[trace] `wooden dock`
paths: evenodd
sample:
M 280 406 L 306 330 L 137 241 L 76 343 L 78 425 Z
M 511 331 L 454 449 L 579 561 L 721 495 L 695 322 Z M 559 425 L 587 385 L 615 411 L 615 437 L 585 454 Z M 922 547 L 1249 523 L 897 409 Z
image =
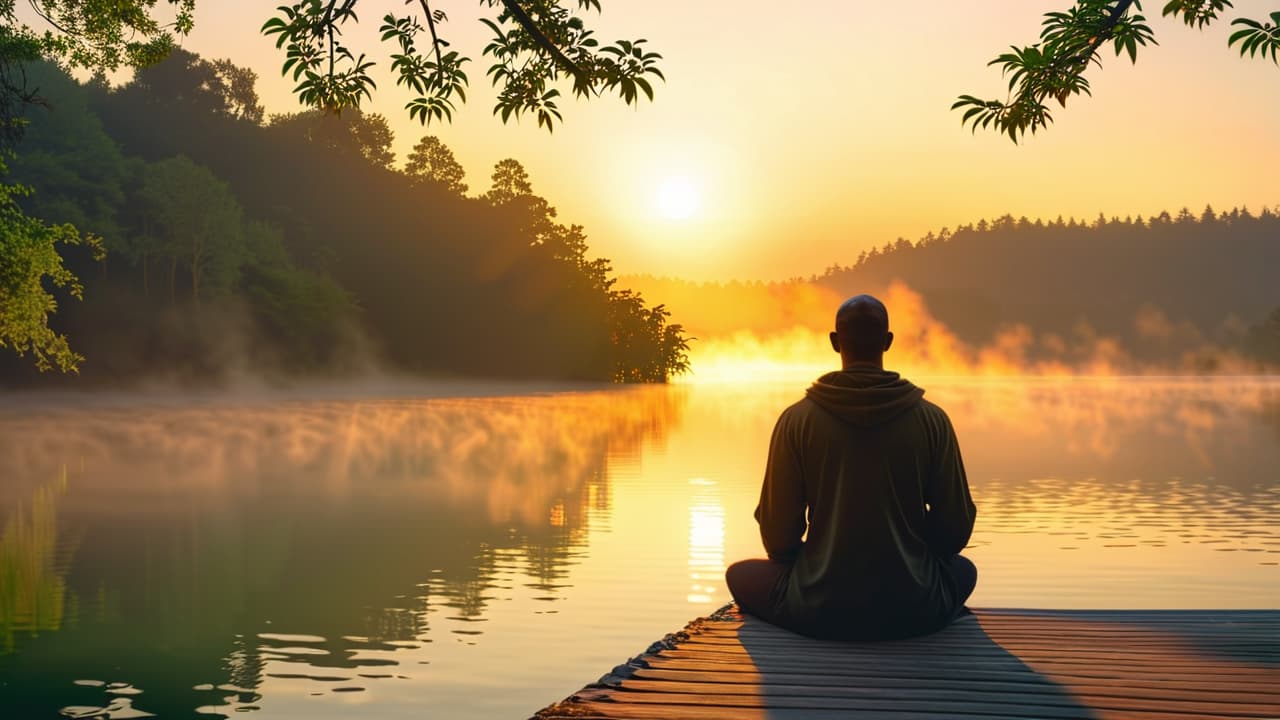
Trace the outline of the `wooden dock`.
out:
M 731 605 L 708 618 L 698 619 L 562 702 L 538 712 L 534 719 L 607 718 L 622 720 L 820 720 L 878 718 L 889 720 L 1000 718 L 1178 720 L 1205 718 L 1280 718 L 1280 611 L 1076 611 L 980 610 L 931 637 L 891 642 L 825 642 L 808 639 L 745 617 Z

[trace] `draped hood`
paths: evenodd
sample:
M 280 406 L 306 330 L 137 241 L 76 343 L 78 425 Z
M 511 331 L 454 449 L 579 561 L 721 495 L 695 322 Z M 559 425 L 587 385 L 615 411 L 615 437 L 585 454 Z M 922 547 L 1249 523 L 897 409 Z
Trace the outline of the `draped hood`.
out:
M 823 375 L 807 390 L 806 396 L 821 408 L 848 424 L 860 427 L 869 427 L 882 424 L 915 407 L 922 399 L 925 391 L 903 378 L 897 373 L 871 367 L 856 367 Z

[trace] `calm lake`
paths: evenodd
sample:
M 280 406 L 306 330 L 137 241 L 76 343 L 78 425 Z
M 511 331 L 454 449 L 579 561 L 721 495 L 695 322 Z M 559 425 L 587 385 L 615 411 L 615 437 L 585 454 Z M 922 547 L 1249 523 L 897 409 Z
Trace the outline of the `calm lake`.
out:
M 805 382 L 772 385 L 694 385 L 540 393 L 517 387 L 356 390 L 232 397 L 0 397 L 0 718 L 206 717 L 247 711 L 260 718 L 522 718 L 572 692 L 670 631 L 728 601 L 722 570 L 735 559 L 761 554 L 753 514 L 770 430 L 779 411 L 801 395 Z M 1276 608 L 1280 594 L 1280 379 L 1090 379 L 1088 380 L 921 380 L 930 398 L 947 409 L 956 426 L 980 515 L 969 554 L 981 569 L 972 605 L 1059 608 Z

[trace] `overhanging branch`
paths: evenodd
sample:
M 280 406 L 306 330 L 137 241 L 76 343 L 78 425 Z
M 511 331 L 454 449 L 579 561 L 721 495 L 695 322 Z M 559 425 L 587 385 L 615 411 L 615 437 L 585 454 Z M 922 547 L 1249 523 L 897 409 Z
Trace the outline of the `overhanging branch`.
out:
M 580 84 L 586 85 L 586 80 L 584 71 L 561 51 L 542 31 L 534 22 L 530 16 L 519 6 L 515 0 L 502 0 L 503 5 L 523 28 L 545 52 L 566 70 L 577 78 Z

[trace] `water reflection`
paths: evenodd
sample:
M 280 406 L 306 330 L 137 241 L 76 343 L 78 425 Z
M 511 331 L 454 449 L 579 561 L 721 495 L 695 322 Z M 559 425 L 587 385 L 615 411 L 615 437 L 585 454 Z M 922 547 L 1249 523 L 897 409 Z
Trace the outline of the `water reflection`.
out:
M 801 383 L 790 386 L 644 388 L 631 391 L 462 399 L 357 398 L 308 402 L 103 402 L 91 407 L 10 403 L 0 410 L 0 519 L 0 716 L 118 717 L 146 711 L 166 718 L 253 712 L 262 717 L 350 717 L 356 704 L 383 718 L 420 717 L 426 708 L 449 717 L 515 716 L 547 704 L 727 596 L 721 579 L 726 560 L 761 552 L 752 513 L 770 431 L 779 411 L 802 394 Z M 1280 388 L 1276 381 L 921 381 L 956 423 L 981 516 L 970 552 L 984 569 L 976 604 L 1037 607 L 1240 607 L 1273 605 L 1280 587 Z
M 983 465 L 996 468 L 996 477 L 1105 477 L 1125 479 L 1204 475 L 1238 486 L 1276 483 L 1275 464 L 1257 464 L 1258 456 L 1276 457 L 1277 445 L 1261 431 L 1280 401 L 1280 382 L 1249 379 L 1174 379 L 1098 378 L 1093 380 L 945 382 L 929 385 L 929 396 L 946 408 L 955 423 L 968 457 L 976 452 Z
M 977 603 L 1041 607 L 1099 607 L 1101 597 L 1110 607 L 1267 607 L 1280 590 L 1280 445 L 1267 426 L 1279 397 L 1280 383 L 1250 380 L 1214 381 L 1109 379 L 1091 382 L 990 383 L 943 386 L 940 393 L 961 434 L 974 492 L 982 508 L 970 552 L 980 561 L 1003 572 L 985 574 Z
M 68 609 L 65 582 L 59 561 L 58 528 L 58 504 L 67 487 L 64 467 L 57 482 L 36 488 L 28 505 L 20 505 L 8 513 L 0 537 L 0 655 L 14 652 L 17 633 L 36 635 L 42 632 L 59 630 L 63 625 Z
M 591 518 L 608 512 L 608 458 L 659 440 L 680 413 L 680 394 L 642 390 L 537 397 L 418 401 L 390 400 L 250 406 L 107 407 L 94 411 L 36 407 L 0 414 L 0 456 L 10 460 L 0 492 L 0 508 L 10 507 L 0 552 L 0 634 L 17 657 L 0 663 L 2 714 L 45 715 L 60 706 L 69 716 L 122 717 L 141 711 L 177 716 L 259 709 L 265 679 L 314 681 L 306 693 L 350 693 L 403 675 L 368 670 L 400 665 L 398 657 L 447 635 L 472 645 L 483 632 L 490 603 L 529 600 L 543 606 L 563 599 L 570 567 L 580 558 Z M 39 485 L 62 462 L 82 469 L 53 489 Z M 65 606 L 79 607 L 86 621 L 66 632 L 62 620 Z M 142 694 L 121 700 L 124 686 Z
M 689 603 L 706 605 L 716 601 L 726 567 L 725 556 L 725 514 L 716 482 L 705 478 L 694 478 L 689 481 L 692 492 L 689 511 L 689 558 L 688 562 L 691 584 L 687 598 Z

